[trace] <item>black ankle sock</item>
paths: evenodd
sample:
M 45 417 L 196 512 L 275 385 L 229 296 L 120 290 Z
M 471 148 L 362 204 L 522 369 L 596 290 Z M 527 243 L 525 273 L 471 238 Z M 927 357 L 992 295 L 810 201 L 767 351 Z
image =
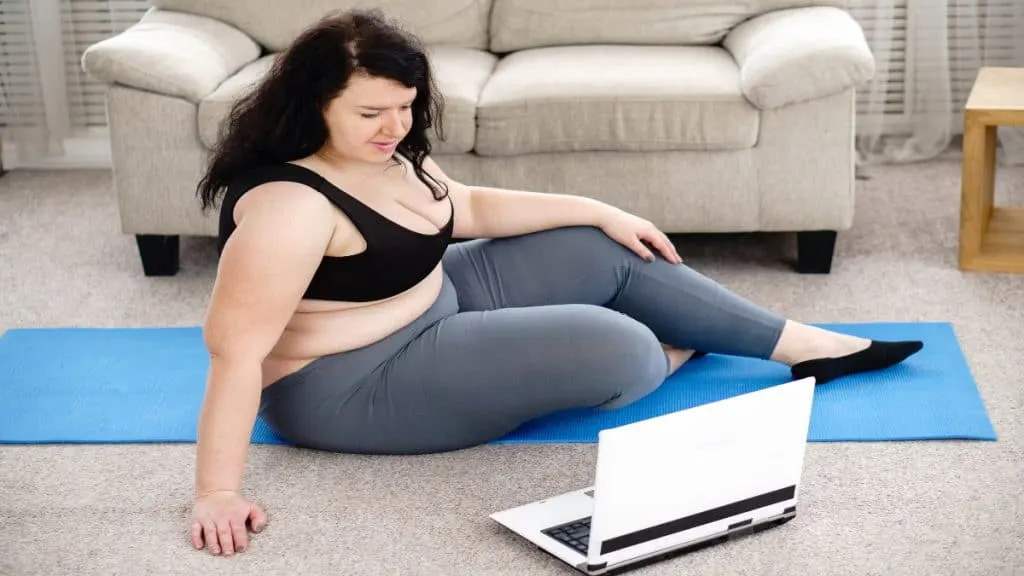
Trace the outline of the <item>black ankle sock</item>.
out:
M 702 351 L 698 351 L 696 350 L 691 354 L 690 359 L 696 359 L 707 355 L 709 353 Z
M 906 341 L 888 342 L 872 340 L 869 347 L 861 351 L 848 355 L 840 357 L 814 359 L 798 363 L 791 367 L 791 372 L 794 380 L 811 376 L 816 379 L 816 384 L 823 384 L 839 377 L 861 372 L 884 369 L 899 363 L 924 347 L 921 341 Z

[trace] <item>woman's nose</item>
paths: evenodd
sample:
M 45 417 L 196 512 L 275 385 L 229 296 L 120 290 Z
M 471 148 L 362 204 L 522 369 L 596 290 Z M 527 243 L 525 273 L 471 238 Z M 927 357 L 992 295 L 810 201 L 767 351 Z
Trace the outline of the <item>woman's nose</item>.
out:
M 385 117 L 383 128 L 388 135 L 392 136 L 396 136 L 400 135 L 402 131 L 401 112 L 397 111 L 393 111 L 388 113 Z

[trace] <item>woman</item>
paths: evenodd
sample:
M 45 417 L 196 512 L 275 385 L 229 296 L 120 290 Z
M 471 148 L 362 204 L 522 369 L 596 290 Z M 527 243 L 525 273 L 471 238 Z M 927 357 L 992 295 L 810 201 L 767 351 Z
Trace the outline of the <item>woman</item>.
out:
M 195 547 L 228 556 L 248 546 L 247 527 L 257 531 L 267 522 L 263 510 L 238 495 L 252 428 L 257 413 L 290 442 L 315 449 L 363 453 L 410 454 L 460 449 L 499 438 L 526 421 L 554 411 L 580 407 L 618 408 L 650 393 L 697 351 L 770 359 L 791 366 L 794 377 L 815 376 L 820 384 L 848 373 L 891 366 L 920 349 L 921 342 L 879 343 L 796 323 L 750 303 L 685 266 L 668 239 L 649 222 L 602 203 L 577 196 L 520 192 L 465 185 L 449 178 L 431 158 L 427 133 L 440 118 L 440 101 L 422 45 L 377 12 L 355 11 L 328 17 L 304 32 L 278 59 L 262 83 L 235 106 L 198 189 L 205 209 L 220 201 L 221 260 L 203 332 L 211 357 L 208 385 L 199 425 L 192 539 Z M 451 244 L 451 238 L 477 239 Z

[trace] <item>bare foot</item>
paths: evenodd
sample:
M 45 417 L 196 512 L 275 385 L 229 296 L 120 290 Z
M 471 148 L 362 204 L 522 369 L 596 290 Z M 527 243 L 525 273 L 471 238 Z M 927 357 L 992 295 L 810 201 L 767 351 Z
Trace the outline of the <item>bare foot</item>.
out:
M 817 327 L 791 321 L 787 321 L 783 329 L 782 334 L 771 357 L 772 360 L 791 366 L 807 360 L 845 356 L 867 349 L 872 342 L 867 339 L 830 331 Z
M 678 349 L 662 343 L 662 347 L 665 351 L 666 355 L 669 359 L 670 363 L 669 375 L 673 374 L 679 367 L 692 357 L 694 350 L 690 350 Z

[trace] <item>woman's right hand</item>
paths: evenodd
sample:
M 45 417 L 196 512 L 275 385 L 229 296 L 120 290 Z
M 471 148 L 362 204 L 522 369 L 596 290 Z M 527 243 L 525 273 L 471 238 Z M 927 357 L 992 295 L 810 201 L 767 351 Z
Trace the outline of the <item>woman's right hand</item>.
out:
M 244 552 L 248 547 L 248 529 L 251 528 L 254 533 L 258 533 L 265 527 L 267 520 L 265 512 L 257 505 L 248 501 L 234 491 L 222 490 L 203 494 L 197 497 L 194 504 L 192 517 L 191 540 L 194 547 L 200 551 L 206 546 L 212 554 L 230 556 L 236 552 Z

